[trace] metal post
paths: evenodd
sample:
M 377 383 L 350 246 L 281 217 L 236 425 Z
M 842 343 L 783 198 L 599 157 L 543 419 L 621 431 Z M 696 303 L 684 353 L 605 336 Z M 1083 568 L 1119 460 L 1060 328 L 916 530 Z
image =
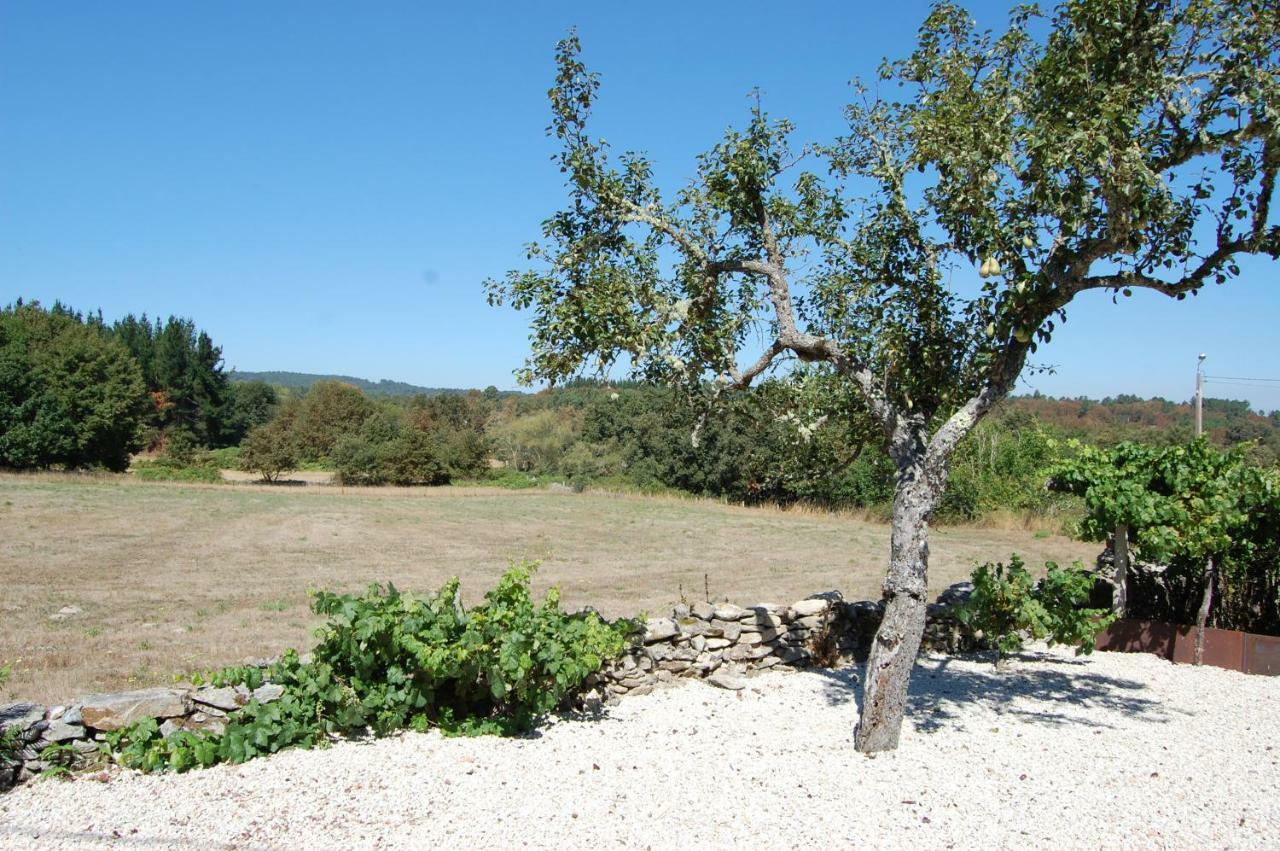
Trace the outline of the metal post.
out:
M 1204 352 L 1198 355 L 1198 361 L 1196 377 L 1195 412 L 1195 436 L 1198 437 L 1202 436 L 1203 428 L 1203 397 L 1204 377 L 1203 364 L 1207 356 Z

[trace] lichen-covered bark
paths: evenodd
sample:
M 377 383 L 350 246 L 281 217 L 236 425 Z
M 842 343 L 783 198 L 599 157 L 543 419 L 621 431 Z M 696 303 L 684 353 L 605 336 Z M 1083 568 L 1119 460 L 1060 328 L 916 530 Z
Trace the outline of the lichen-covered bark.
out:
M 1128 525 L 1121 524 L 1116 527 L 1113 538 L 1114 570 L 1114 587 L 1112 607 L 1117 616 L 1123 618 L 1127 610 L 1128 572 L 1129 564 Z
M 855 746 L 863 753 L 896 749 L 905 711 L 910 677 L 921 642 L 926 619 L 928 554 L 928 517 L 935 501 L 927 482 L 918 480 L 899 489 L 895 495 L 889 571 L 884 585 L 885 615 L 874 639 L 867 665 L 862 714 L 855 736 Z
M 1214 560 L 1210 558 L 1207 562 L 1204 581 L 1204 588 L 1201 603 L 1197 616 L 1197 627 L 1194 651 L 1194 665 L 1202 665 L 1205 630 L 1212 604 L 1216 573 Z
M 884 586 L 885 616 L 874 640 L 867 665 L 862 713 L 855 735 L 855 747 L 865 753 L 896 749 L 905 712 L 911 674 L 921 642 L 927 613 L 929 520 L 945 491 L 951 459 L 960 441 L 1007 391 L 1012 379 L 987 386 L 962 406 L 930 436 L 925 416 L 899 417 L 890 439 L 890 451 L 899 470 L 895 490 L 889 571 Z M 1008 368 L 1007 376 L 1016 376 L 1016 368 Z

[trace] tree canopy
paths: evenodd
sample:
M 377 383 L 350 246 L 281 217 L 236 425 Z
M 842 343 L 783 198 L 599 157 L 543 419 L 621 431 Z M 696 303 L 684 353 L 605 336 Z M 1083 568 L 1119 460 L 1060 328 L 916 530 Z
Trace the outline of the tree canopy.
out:
M 1205 611 L 1204 620 L 1224 627 L 1277 634 L 1280 625 L 1280 472 L 1247 464 L 1240 449 L 1221 451 L 1200 439 L 1181 446 L 1155 447 L 1126 442 L 1108 450 L 1076 445 L 1074 458 L 1055 466 L 1054 485 L 1083 496 L 1086 512 L 1078 530 L 1084 539 L 1102 541 L 1117 527 L 1127 527 L 1143 558 L 1168 565 L 1170 588 L 1180 598 L 1167 601 L 1175 617 L 1188 622 L 1207 582 L 1213 609 Z
M 18 468 L 79 467 L 98 466 L 117 471 L 127 468 L 130 454 L 141 446 L 143 420 L 149 405 L 140 369 L 122 345 L 108 338 L 98 323 L 86 323 L 81 316 L 58 305 L 48 310 L 34 302 L 0 309 L 0 465 Z
M 171 316 L 165 321 L 130 314 L 110 326 L 109 333 L 124 344 L 140 366 L 154 404 L 149 423 L 157 434 L 177 430 L 186 431 L 199 445 L 218 446 L 236 441 L 243 432 L 233 420 L 235 413 L 231 408 L 233 398 L 228 379 L 223 370 L 221 348 L 215 345 L 207 332 L 197 329 L 193 320 Z
M 757 103 L 744 130 L 733 130 L 698 159 L 695 179 L 668 198 L 660 189 L 649 161 L 638 152 L 612 156 L 610 146 L 587 132 L 601 80 L 583 64 L 576 34 L 559 44 L 550 131 L 563 145 L 557 161 L 567 180 L 571 203 L 544 223 L 543 241 L 528 246 L 533 268 L 490 283 L 490 299 L 534 310 L 532 357 L 522 377 L 562 380 L 588 369 L 624 362 L 639 376 L 698 385 L 708 375 L 725 385 L 746 385 L 784 355 L 825 362 L 855 382 L 887 427 L 899 416 L 928 422 L 984 393 L 1007 390 L 1031 351 L 1050 338 L 1072 297 L 1091 289 L 1121 294 L 1141 286 L 1179 299 L 1238 273 L 1237 253 L 1280 254 L 1280 231 L 1269 219 L 1278 156 L 1276 60 L 1280 25 L 1275 5 L 1255 2 L 1149 2 L 1081 0 L 1060 5 L 1047 19 L 1032 6 L 1017 7 L 1004 35 L 981 31 L 958 5 L 936 4 L 910 57 L 883 65 L 876 98 L 860 85 L 847 109 L 849 134 L 828 143 L 797 145 L 791 122 L 771 119 Z M 951 271 L 966 266 L 980 271 L 980 289 L 966 296 L 948 284 Z M 765 340 L 764 353 L 740 363 L 756 338 Z
M 488 283 L 490 301 L 532 310 L 532 353 L 521 377 L 556 381 L 621 364 L 636 376 L 673 383 L 707 398 L 747 385 L 788 359 L 816 363 L 851 387 L 880 429 L 898 471 L 885 615 L 870 658 L 858 747 L 871 750 L 896 746 L 910 672 L 923 628 L 927 586 L 927 522 L 945 493 L 951 458 L 960 440 L 1010 391 L 1032 352 L 1049 340 L 1073 298 L 1094 289 L 1119 296 L 1141 287 L 1179 300 L 1240 273 L 1235 257 L 1249 253 L 1280 257 L 1280 228 L 1272 221 L 1271 204 L 1280 156 L 1280 7 L 1260 0 L 1067 0 L 1046 13 L 1033 5 L 1016 6 L 1003 33 L 980 30 L 963 8 L 945 1 L 932 6 L 910 57 L 885 62 L 874 85 L 856 85 L 845 111 L 849 132 L 836 139 L 798 144 L 791 121 L 769 117 L 758 97 L 743 129 L 731 129 L 696 161 L 694 177 L 680 191 L 666 193 L 644 154 L 617 154 L 588 128 L 601 80 L 584 65 L 576 33 L 558 44 L 549 133 L 556 139 L 569 202 L 544 222 L 542 240 L 528 247 L 529 267 Z M 964 288 L 964 269 L 978 271 L 976 286 Z

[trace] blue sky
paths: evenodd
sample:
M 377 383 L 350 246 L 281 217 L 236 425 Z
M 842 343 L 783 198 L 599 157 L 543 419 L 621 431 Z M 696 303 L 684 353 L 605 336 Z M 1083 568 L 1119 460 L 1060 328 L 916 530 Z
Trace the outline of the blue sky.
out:
M 648 151 L 663 181 L 675 186 L 690 174 L 693 155 L 746 116 L 748 92 L 758 85 L 771 112 L 794 119 L 801 138 L 827 139 L 839 131 L 849 78 L 872 76 L 881 56 L 907 52 L 927 4 L 798 3 L 780 14 L 776 3 L 496 4 L 221 2 L 215 4 L 7 2 L 0 6 L 0 298 L 57 299 L 115 317 L 127 312 L 190 315 L 222 345 L 228 367 L 343 373 L 437 386 L 514 386 L 511 374 L 527 353 L 527 317 L 486 306 L 480 283 L 524 262 L 522 247 L 565 196 L 544 129 L 554 43 L 573 24 L 580 29 L 587 61 L 605 79 L 596 132 L 622 147 Z M 1058 369 L 1022 385 L 1051 394 L 1191 396 L 1196 352 L 1209 352 L 1209 375 L 1280 378 L 1280 265 L 1248 261 L 1243 278 L 1182 304 L 1140 293 L 1116 307 L 1102 294 L 1079 301 L 1041 361 Z M 1280 409 L 1280 387 L 1213 389 L 1209 391 Z M 981 23 L 1000 26 L 1009 4 L 969 3 Z

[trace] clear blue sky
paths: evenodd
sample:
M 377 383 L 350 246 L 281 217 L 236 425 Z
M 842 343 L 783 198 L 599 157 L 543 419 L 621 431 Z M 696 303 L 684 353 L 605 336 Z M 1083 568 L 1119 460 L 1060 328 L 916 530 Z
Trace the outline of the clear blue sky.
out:
M 587 60 L 605 79 L 596 132 L 622 147 L 649 151 L 663 180 L 676 185 L 690 173 L 693 155 L 746 115 L 748 91 L 759 85 L 771 112 L 795 119 L 802 137 L 826 139 L 838 131 L 849 78 L 871 76 L 882 55 L 908 51 L 926 3 L 705 3 L 345 4 L 314 2 L 120 3 L 9 1 L 0 6 L 0 299 L 58 299 L 114 318 L 127 312 L 190 315 L 222 345 L 228 367 L 342 373 L 438 386 L 513 386 L 512 372 L 526 355 L 526 316 L 487 307 L 480 282 L 523 263 L 522 247 L 565 196 L 544 131 L 554 43 L 574 24 L 580 29 Z M 1101 293 L 1074 306 L 1064 329 L 1040 357 L 1059 371 L 1023 384 L 1051 394 L 1191 396 L 1196 352 L 1209 352 L 1210 375 L 1280 377 L 1280 266 L 1249 262 L 1243 279 L 1180 304 L 1141 294 L 1116 307 Z M 983 24 L 1001 25 L 1008 3 L 976 2 L 968 5 Z M 1280 390 L 1237 388 L 1229 395 L 1280 409 Z

